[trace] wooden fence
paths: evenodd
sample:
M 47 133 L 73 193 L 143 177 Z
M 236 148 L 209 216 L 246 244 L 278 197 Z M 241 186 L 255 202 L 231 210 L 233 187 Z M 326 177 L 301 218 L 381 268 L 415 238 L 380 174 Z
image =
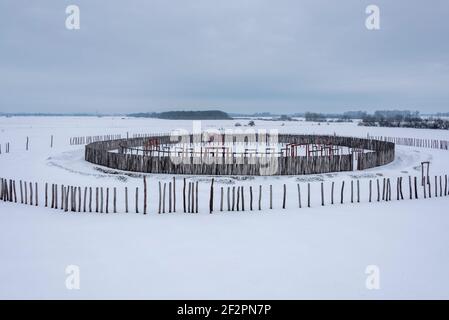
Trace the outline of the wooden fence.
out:
M 126 213 L 132 212 L 145 214 L 152 213 L 162 214 L 167 213 L 200 213 L 200 209 L 208 208 L 207 213 L 230 211 L 255 211 L 279 209 L 303 208 L 350 203 L 373 202 L 383 202 L 445 197 L 449 196 L 447 175 L 433 176 L 422 185 L 420 177 L 412 176 L 390 178 L 386 177 L 366 180 L 363 188 L 359 180 L 318 182 L 310 183 L 283 184 L 281 189 L 277 189 L 277 196 L 273 196 L 273 185 L 250 185 L 216 186 L 213 178 L 210 182 L 202 182 L 202 196 L 199 196 L 199 181 L 187 181 L 186 178 L 180 179 L 173 178 L 167 182 L 158 182 L 154 188 L 149 187 L 145 177 L 141 189 L 129 190 L 127 186 L 117 187 L 87 187 L 30 182 L 3 178 L 0 179 L 0 200 L 34 206 L 46 207 L 65 212 Z M 153 210 L 148 208 L 148 194 L 157 195 L 158 202 L 154 202 Z M 288 188 L 297 194 L 292 198 L 292 192 L 287 193 Z M 204 192 L 206 187 L 211 192 Z
M 391 142 L 398 145 L 410 146 L 424 148 L 428 148 L 445 150 L 449 150 L 449 141 L 445 140 L 431 139 L 411 138 L 405 137 L 399 137 L 377 136 L 372 136 L 368 135 L 368 139 L 374 139 L 378 140 Z
M 354 164 L 354 155 L 311 156 L 249 157 L 237 158 L 205 155 L 204 157 L 184 156 L 175 157 L 171 156 L 130 154 L 122 151 L 128 148 L 143 146 L 148 137 L 93 142 L 85 147 L 85 160 L 92 163 L 119 170 L 149 173 L 204 175 L 295 175 L 314 174 L 343 171 L 352 171 Z M 390 163 L 394 160 L 395 151 L 394 143 L 375 140 L 349 137 L 304 135 L 293 135 L 281 134 L 276 137 L 279 143 L 308 144 L 330 144 L 357 149 L 371 150 L 371 152 L 357 154 L 357 169 L 361 170 Z M 173 140 L 169 135 L 157 136 L 161 144 L 174 144 L 178 142 Z M 179 137 L 179 141 L 191 141 L 195 140 L 193 135 Z M 256 135 L 256 142 L 263 137 Z
M 114 140 L 121 139 L 121 134 L 113 134 L 109 135 L 103 135 L 91 136 L 71 137 L 69 139 L 69 144 L 72 145 L 83 145 L 101 141 Z

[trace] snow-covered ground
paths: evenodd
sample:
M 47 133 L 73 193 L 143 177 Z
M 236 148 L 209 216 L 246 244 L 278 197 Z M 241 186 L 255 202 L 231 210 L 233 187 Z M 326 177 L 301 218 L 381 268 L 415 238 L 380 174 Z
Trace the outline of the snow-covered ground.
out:
M 446 208 L 449 197 L 414 200 L 395 201 L 395 188 L 392 202 L 368 203 L 368 180 L 385 177 L 420 176 L 420 161 L 431 161 L 431 176 L 448 174 L 448 151 L 398 146 L 396 160 L 389 165 L 359 172 L 290 177 L 260 177 L 245 179 L 233 177 L 216 178 L 216 200 L 221 187 L 236 186 L 273 186 L 274 210 L 268 210 L 268 198 L 263 198 L 263 211 L 207 214 L 209 177 L 188 177 L 188 181 L 200 181 L 200 215 L 175 214 L 157 215 L 157 182 L 169 182 L 172 176 L 148 175 L 149 193 L 149 214 L 96 214 L 64 213 L 52 209 L 0 202 L 0 298 L 296 298 L 449 298 L 449 215 Z M 114 134 L 168 132 L 173 129 L 192 130 L 192 122 L 149 119 L 64 117 L 0 117 L 0 177 L 19 180 L 54 183 L 67 185 L 117 187 L 119 192 L 126 186 L 131 190 L 142 185 L 142 176 L 116 172 L 110 173 L 84 161 L 84 147 L 69 145 L 69 137 Z M 256 128 L 278 129 L 280 133 L 334 134 L 364 137 L 368 135 L 423 138 L 449 140 L 448 131 L 360 127 L 353 123 L 320 124 L 301 122 L 256 121 Z M 345 204 L 329 205 L 330 183 L 335 182 L 337 187 L 353 178 L 359 179 L 361 186 L 361 203 L 349 204 L 349 185 L 345 190 Z M 312 207 L 298 209 L 296 183 L 306 188 L 307 181 L 312 183 Z M 65 285 L 67 264 L 80 266 L 80 290 L 68 290 Z M 380 290 L 367 290 L 365 283 L 368 275 L 364 272 L 369 265 L 379 266 Z M 236 121 L 245 124 L 247 120 L 202 121 L 202 129 L 234 128 Z M 287 210 L 281 210 L 282 184 L 287 184 Z M 325 185 L 326 206 L 320 207 L 320 181 Z M 30 140 L 30 151 L 24 151 L 27 136 Z M 6 142 L 10 142 L 10 153 L 4 154 Z M 54 148 L 50 148 L 50 136 L 54 135 Z M 404 188 L 405 198 L 409 199 L 407 183 Z M 123 211 L 121 201 L 118 210 Z M 177 177 L 180 186 L 182 177 Z

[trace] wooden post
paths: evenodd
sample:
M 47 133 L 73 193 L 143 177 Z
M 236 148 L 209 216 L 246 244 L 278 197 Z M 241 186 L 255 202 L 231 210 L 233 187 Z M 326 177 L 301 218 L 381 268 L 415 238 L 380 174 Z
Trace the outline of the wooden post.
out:
M 437 177 L 436 175 L 434 180 L 435 184 L 435 197 L 438 197 L 438 186 L 437 181 Z
M 30 195 L 30 205 L 33 206 L 33 187 L 31 182 L 29 183 Z
M 45 186 L 45 207 L 48 207 L 48 184 L 46 181 Z
M 81 187 L 78 187 L 78 212 L 81 212 L 81 202 L 82 198 L 81 191 Z
M 311 196 L 310 183 L 308 183 L 308 208 L 312 207 L 311 206 Z
M 176 180 L 174 176 L 173 179 L 173 212 L 176 212 Z
M 65 206 L 66 195 L 65 193 L 67 192 L 68 186 L 66 187 L 63 185 L 61 185 L 61 200 L 60 209 L 63 210 L 64 210 Z
M 58 186 L 59 185 L 55 184 L 55 204 L 54 208 L 57 209 L 58 207 Z
M 322 206 L 326 205 L 324 203 L 324 184 L 325 183 L 321 182 L 321 204 Z
M 272 202 L 272 185 L 270 185 L 270 209 L 273 209 Z
M 65 199 L 64 197 L 64 202 L 65 212 L 68 212 L 69 210 L 69 194 L 70 190 L 69 186 L 65 187 L 64 186 L 64 190 L 65 196 L 64 194 Z
M 143 177 L 144 187 L 144 200 L 143 198 L 144 202 L 143 206 L 144 210 L 143 213 L 146 214 L 147 214 L 147 185 L 146 176 Z M 164 187 L 165 189 L 165 185 L 164 183 Z M 165 202 L 164 205 L 165 207 Z
M 20 199 L 22 205 L 24 203 L 23 198 L 23 185 L 22 180 L 19 181 L 20 187 Z
M 405 200 L 404 199 L 402 188 L 402 185 L 403 177 L 400 177 L 400 189 L 399 187 L 400 192 L 400 196 L 401 200 Z
M 191 192 L 192 184 L 193 183 L 189 182 L 188 187 L 188 192 L 187 196 L 188 205 L 187 207 L 188 213 L 191 213 Z
M 106 190 L 106 213 L 109 213 L 109 187 L 107 187 Z
M 283 199 L 282 208 L 285 209 L 286 205 L 286 184 L 283 184 Z
M 195 213 L 195 182 L 191 182 L 192 187 L 191 200 L 191 212 L 194 213 Z
M 67 210 L 69 211 L 73 211 L 73 198 L 74 194 L 73 190 L 73 186 L 67 186 L 67 194 L 68 192 L 67 199 Z
M 64 210 L 65 192 L 64 187 L 65 186 L 61 185 L 61 206 L 59 208 L 62 210 Z M 57 201 L 57 196 L 55 191 L 55 197 Z M 59 206 L 55 205 L 55 208 L 58 209 L 58 207 Z M 55 188 L 57 192 L 57 185 Z
M 388 200 L 391 201 L 391 192 L 392 194 L 391 187 L 391 181 L 389 177 L 388 179 Z
M 233 186 L 232 189 L 232 211 L 236 210 L 235 209 L 235 186 Z
M 162 213 L 165 213 L 166 209 L 165 211 L 166 195 L 166 183 L 164 182 L 163 186 L 163 190 L 162 205 Z
M 344 189 L 345 181 L 342 181 L 341 194 L 341 204 L 345 203 L 344 202 Z
M 301 194 L 300 185 L 298 182 L 297 186 L 298 196 L 298 200 L 299 208 L 302 208 L 301 199 Z
M 125 213 L 128 213 L 128 189 L 129 188 L 125 187 Z
M 198 210 L 198 186 L 199 182 L 197 180 L 196 182 L 196 187 L 195 198 L 196 196 L 195 201 L 196 205 L 195 206 L 195 211 L 196 213 L 200 212 Z
M 11 183 L 10 183 L 8 187 L 8 180 L 6 179 L 4 179 L 4 189 L 5 193 L 4 197 L 5 201 L 11 201 L 12 195 L 11 197 L 11 192 L 10 192 L 12 188 Z M 9 181 L 11 181 L 10 179 Z
M 55 184 L 52 184 L 51 187 L 51 207 L 53 210 L 54 206 L 54 194 Z
M 70 204 L 69 211 L 73 211 L 75 210 L 74 207 L 76 204 L 76 202 L 74 202 L 75 195 L 75 191 L 73 190 L 73 186 L 70 186 L 70 195 L 69 193 L 70 199 Z
M 390 183 L 390 178 L 387 178 L 386 181 L 386 201 L 390 201 L 391 200 L 390 197 L 391 186 Z
M 76 212 L 77 210 L 77 203 L 78 189 L 75 185 L 73 188 L 73 192 L 72 197 L 73 195 L 72 202 L 72 212 Z
M 195 195 L 195 183 L 193 182 L 189 182 L 190 188 L 189 192 L 190 191 L 189 195 L 190 199 L 189 200 L 190 206 L 189 211 L 190 213 L 194 213 L 195 207 L 195 201 L 194 203 Z
M 96 207 L 95 212 L 98 213 L 99 211 L 99 189 L 100 188 L 96 187 Z
M 100 203 L 100 212 L 103 213 L 104 205 L 104 196 L 103 187 L 101 187 L 100 190 L 100 196 L 101 194 Z
M 169 213 L 173 212 L 172 211 L 172 184 L 173 183 L 169 182 L 169 194 L 168 198 L 169 202 Z
M 370 178 L 369 185 L 369 201 L 371 204 L 372 200 L 372 181 Z
M 357 203 L 360 203 L 360 182 L 361 181 L 357 180 Z
M 386 192 L 386 180 L 387 179 L 383 178 L 383 182 L 382 195 L 382 200 L 385 200 Z
M 414 187 L 415 199 L 418 199 L 418 189 L 417 185 L 418 185 L 417 181 L 417 177 L 415 175 L 414 180 Z
M 161 183 L 159 180 L 158 185 L 159 194 L 158 192 L 159 199 L 158 206 L 158 214 L 161 214 L 162 210 L 161 211 L 162 207 L 162 190 Z
M 71 210 L 69 211 L 76 211 L 76 187 L 71 186 Z
M 28 197 L 27 193 L 29 192 L 27 192 L 28 186 L 28 184 L 25 180 L 24 183 L 24 190 L 25 204 L 28 204 Z
M 214 188 L 213 190 L 214 184 L 214 178 L 212 178 L 210 193 L 210 202 L 209 204 L 210 214 L 212 213 L 214 209 L 213 200 L 213 192 Z
M 84 190 L 83 208 L 83 212 L 86 212 L 87 206 L 87 187 L 85 187 Z
M 138 206 L 138 187 L 136 187 L 135 196 L 135 205 L 136 213 L 139 213 Z
M 399 195 L 399 191 L 400 179 L 401 178 L 397 177 L 397 200 L 399 200 L 400 196 Z
M 12 183 L 12 192 L 13 198 L 10 200 L 13 201 L 15 202 L 13 203 L 17 203 L 16 185 L 16 180 L 13 180 Z
M 116 201 L 117 191 L 115 186 L 113 189 L 113 212 L 116 213 L 117 213 L 117 203 Z
M 411 176 L 407 177 L 409 178 L 409 199 L 412 200 L 412 192 L 413 194 L 412 187 L 412 181 Z
M 379 179 L 376 179 L 377 183 L 377 202 L 381 201 L 380 200 L 380 184 Z
M 262 185 L 259 185 L 259 195 L 258 208 L 259 212 L 261 210 L 261 206 L 262 192 Z
M 4 201 L 10 201 L 10 190 L 9 183 L 8 179 L 4 179 L 4 184 L 3 182 L 4 189 L 3 187 L 4 197 Z
M 17 203 L 16 186 L 16 182 L 17 181 L 13 180 L 13 189 L 14 203 Z
M 227 190 L 227 211 L 229 212 L 231 209 L 230 192 L 230 188 L 228 185 Z
M 441 198 L 443 195 L 442 179 L 442 178 L 441 174 L 439 177 L 439 178 L 440 193 L 439 194 Z
M 244 198 L 244 186 L 241 186 L 241 195 L 242 207 L 242 211 L 245 211 Z
M 224 211 L 223 210 L 223 204 L 224 192 L 223 187 L 221 187 L 220 200 L 220 212 Z
M 183 210 L 185 214 L 186 212 L 186 178 L 184 178 L 183 181 Z
M 252 186 L 249 187 L 250 193 L 250 211 L 253 211 L 253 195 Z
M 91 212 L 92 212 L 92 187 L 89 187 L 89 196 L 88 211 Z
M 351 180 L 351 203 L 353 203 L 353 180 Z
M 237 211 L 239 211 L 240 197 L 240 187 L 241 186 L 237 187 L 237 202 L 236 207 Z
M 12 202 L 13 200 L 13 181 L 11 178 L 9 181 L 9 201 Z

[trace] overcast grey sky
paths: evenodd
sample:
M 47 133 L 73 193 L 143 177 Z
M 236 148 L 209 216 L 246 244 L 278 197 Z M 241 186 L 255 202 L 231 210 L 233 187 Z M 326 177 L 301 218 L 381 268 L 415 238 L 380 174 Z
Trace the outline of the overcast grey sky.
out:
M 370 110 L 399 108 L 432 112 L 449 110 L 449 1 L 445 0 L 369 0 L 225 0 L 126 0 L 97 1 L 93 0 L 51 1 L 1 0 L 0 5 L 0 112 L 105 112 L 109 113 L 217 108 L 230 112 L 291 112 L 312 111 L 335 112 L 358 109 Z M 380 6 L 381 30 L 371 32 L 365 28 L 366 8 L 370 3 Z M 81 12 L 81 29 L 74 31 L 65 29 L 66 5 L 77 4 Z

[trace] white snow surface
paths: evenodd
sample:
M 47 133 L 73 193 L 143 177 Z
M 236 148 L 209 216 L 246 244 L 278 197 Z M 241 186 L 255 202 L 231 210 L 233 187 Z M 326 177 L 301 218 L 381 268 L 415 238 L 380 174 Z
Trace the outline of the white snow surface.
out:
M 179 212 L 157 215 L 157 182 L 170 182 L 173 176 L 147 175 L 149 190 L 149 214 L 127 214 L 65 213 L 47 208 L 0 202 L 0 299 L 28 298 L 97 299 L 101 298 L 176 299 L 286 299 L 311 298 L 338 299 L 449 298 L 449 226 L 448 197 L 426 199 L 408 200 L 408 176 L 420 176 L 420 161 L 431 161 L 431 175 L 445 175 L 448 171 L 448 151 L 398 146 L 396 160 L 389 165 L 359 172 L 290 177 L 260 177 L 245 179 L 234 177 L 216 177 L 215 199 L 219 197 L 220 187 L 237 186 L 253 187 L 273 185 L 274 209 L 268 210 L 268 198 L 264 197 L 261 211 L 207 213 L 210 177 L 187 177 L 189 181 L 200 181 L 200 214 L 184 214 Z M 121 172 L 106 173 L 83 160 L 84 146 L 69 146 L 69 137 L 111 134 L 166 132 L 176 128 L 191 130 L 193 122 L 183 121 L 110 117 L 22 117 L 0 118 L 0 176 L 9 179 L 86 186 L 117 187 L 119 194 L 126 185 L 131 190 L 142 186 L 142 177 Z M 449 140 L 448 131 L 360 127 L 355 123 L 323 124 L 296 122 L 256 121 L 256 128 L 277 129 L 281 132 L 332 134 L 355 136 L 378 135 Z M 367 191 L 369 179 L 404 176 L 404 201 L 396 201 L 394 188 L 391 202 L 368 203 Z M 345 204 L 338 204 L 341 180 L 349 183 L 352 178 L 359 178 L 361 186 L 361 203 L 349 203 L 349 184 L 345 190 Z M 65 285 L 67 265 L 78 265 L 80 269 L 80 290 L 68 290 Z M 367 277 L 365 270 L 368 265 L 377 265 L 380 271 L 380 290 L 368 290 L 365 285 Z M 203 128 L 233 128 L 236 121 L 244 124 L 247 120 L 203 121 Z M 306 208 L 304 198 L 307 182 L 312 182 L 312 208 Z M 336 182 L 336 205 L 329 205 L 330 182 Z M 321 180 L 325 183 L 326 205 L 322 208 L 319 197 Z M 281 210 L 282 186 L 287 184 L 287 209 Z M 302 208 L 298 208 L 296 186 L 299 182 L 303 191 Z M 177 194 L 180 195 L 182 176 L 177 176 Z M 8 141 L 11 146 L 10 154 L 4 154 L 4 146 Z M 25 151 L 26 136 L 30 137 L 30 151 Z M 54 148 L 50 148 L 50 135 L 54 135 Z M 123 203 L 119 201 L 119 212 L 123 212 Z

